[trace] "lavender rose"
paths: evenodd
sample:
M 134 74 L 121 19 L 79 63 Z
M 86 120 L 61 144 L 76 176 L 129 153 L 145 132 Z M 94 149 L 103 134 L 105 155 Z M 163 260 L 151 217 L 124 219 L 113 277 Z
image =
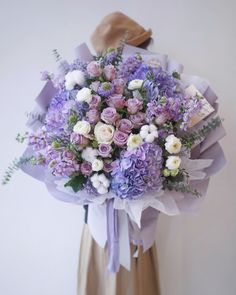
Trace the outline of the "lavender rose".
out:
M 111 154 L 112 149 L 111 145 L 107 144 L 100 144 L 98 149 L 98 153 L 101 157 L 106 158 L 106 157 L 110 157 L 110 152 Z
M 103 169 L 106 173 L 110 173 L 114 168 L 114 162 L 113 162 L 110 160 L 106 161 L 104 161 L 104 165 Z
M 130 120 L 133 124 L 135 129 L 136 128 L 140 128 L 143 124 L 145 119 L 145 113 L 141 112 L 136 113 L 138 114 L 132 115 L 130 116 Z
M 96 61 L 93 61 L 89 63 L 87 67 L 87 71 L 90 76 L 93 77 L 97 77 L 101 76 L 102 72 L 102 69 L 100 63 Z
M 116 145 L 120 147 L 124 146 L 127 142 L 128 138 L 128 134 L 120 131 L 118 130 L 119 131 L 115 131 L 114 135 L 113 140 Z
M 73 143 L 81 147 L 84 147 L 88 145 L 89 141 L 89 139 L 80 134 L 73 132 L 70 137 L 71 144 L 72 143 Z
M 115 79 L 116 77 L 116 69 L 113 65 L 109 64 L 110 65 L 105 66 L 103 71 L 104 73 L 105 78 L 109 81 L 111 81 Z
M 114 81 L 113 79 L 113 84 L 115 88 L 115 92 L 118 94 L 123 94 L 124 90 L 125 83 L 123 79 L 115 79 Z
M 88 118 L 89 123 L 95 124 L 96 123 L 100 120 L 100 112 L 96 109 L 91 109 L 86 113 L 86 117 Z
M 119 119 L 119 115 L 116 110 L 116 109 L 112 107 L 108 107 L 104 109 L 101 114 L 101 119 L 105 122 L 109 124 L 113 124 Z
M 117 128 L 121 131 L 128 134 L 131 133 L 133 127 L 134 127 L 131 121 L 127 119 L 122 119 L 118 121 L 117 124 Z
M 99 105 L 101 101 L 101 97 L 98 95 L 92 95 L 92 98 L 89 104 L 90 108 L 98 108 Z
M 125 98 L 121 95 L 123 94 L 114 94 L 110 96 L 109 97 L 106 101 L 108 105 L 108 106 L 113 107 L 117 109 L 122 109 L 125 105 Z
M 85 176 L 90 176 L 92 173 L 92 167 L 91 163 L 87 162 L 83 162 L 81 165 L 80 169 L 81 169 L 82 174 L 87 175 Z
M 133 99 L 128 99 L 127 104 L 127 109 L 128 113 L 132 114 L 132 115 L 137 113 L 138 111 L 142 110 L 143 106 L 143 102 L 136 98 L 131 98 Z

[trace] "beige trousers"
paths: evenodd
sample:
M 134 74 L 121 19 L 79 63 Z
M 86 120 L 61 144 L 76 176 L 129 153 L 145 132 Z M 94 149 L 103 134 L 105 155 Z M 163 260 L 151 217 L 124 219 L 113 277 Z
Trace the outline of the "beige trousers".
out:
M 87 225 L 85 225 L 83 231 L 79 259 L 77 294 L 80 295 L 160 295 L 160 289 L 158 273 L 158 267 L 156 249 L 155 245 L 143 254 L 140 246 L 138 258 L 132 258 L 131 263 L 131 271 L 127 271 L 124 267 L 121 266 L 119 272 L 116 274 L 109 274 L 106 269 L 107 265 L 107 259 L 105 251 L 94 241 L 90 233 Z M 136 250 L 134 245 L 131 244 L 131 250 L 133 254 Z

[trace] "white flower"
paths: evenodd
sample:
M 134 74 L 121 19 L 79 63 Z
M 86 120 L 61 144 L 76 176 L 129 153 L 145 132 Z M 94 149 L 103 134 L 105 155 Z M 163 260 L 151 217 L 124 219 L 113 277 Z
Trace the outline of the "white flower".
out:
M 98 143 L 110 144 L 112 141 L 115 129 L 112 125 L 105 124 L 101 122 L 98 122 L 95 127 L 94 130 L 94 134 Z
M 168 152 L 172 154 L 176 154 L 180 152 L 182 145 L 180 139 L 174 136 L 174 135 L 170 135 L 166 137 L 166 140 L 165 147 Z
M 85 80 L 84 73 L 82 71 L 78 70 L 73 70 L 75 71 L 68 72 L 65 77 L 65 86 L 67 90 L 71 90 L 73 89 L 75 85 L 83 86 L 85 82 Z
M 86 137 L 88 137 L 89 132 L 91 131 L 91 127 L 90 123 L 84 120 L 80 121 L 79 121 L 74 125 L 73 130 L 76 133 L 82 135 Z
M 129 90 L 134 90 L 139 89 L 141 88 L 143 84 L 143 80 L 137 79 L 133 79 L 135 80 L 130 81 L 128 87 Z
M 127 143 L 128 150 L 130 150 L 134 149 L 138 147 L 142 144 L 143 141 L 140 135 L 138 134 L 130 134 L 128 138 Z
M 84 102 L 82 101 L 89 103 L 91 102 L 92 98 L 92 94 L 91 89 L 85 87 L 80 90 L 78 92 L 76 96 L 76 97 L 79 102 Z
M 95 173 L 90 179 L 94 188 L 96 188 L 98 193 L 101 194 L 105 194 L 109 191 L 108 190 L 110 183 L 109 179 L 103 174 L 99 174 Z
M 98 155 L 98 150 L 94 149 L 91 147 L 87 147 L 82 151 L 81 155 L 82 159 L 83 159 L 88 162 L 93 163 L 93 162 L 96 158 Z
M 178 156 L 169 156 L 166 161 L 166 167 L 170 170 L 174 170 L 178 169 L 181 163 L 181 158 Z
M 95 159 L 92 163 L 92 170 L 97 172 L 101 170 L 102 170 L 104 165 L 103 166 L 103 161 L 98 159 Z
M 141 127 L 140 134 L 141 138 L 146 142 L 151 143 L 156 139 L 154 138 L 158 138 L 158 134 L 157 127 L 153 124 L 149 124 L 151 125 L 144 125 Z

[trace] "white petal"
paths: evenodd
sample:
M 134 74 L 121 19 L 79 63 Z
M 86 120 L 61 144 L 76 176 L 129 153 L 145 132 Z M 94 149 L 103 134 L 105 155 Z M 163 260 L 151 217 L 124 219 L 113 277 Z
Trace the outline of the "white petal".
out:
M 154 124 L 150 124 L 149 127 L 150 132 L 156 131 L 157 129 L 157 128 Z
M 146 142 L 151 143 L 153 142 L 155 138 L 153 134 L 148 134 L 146 138 L 145 139 Z

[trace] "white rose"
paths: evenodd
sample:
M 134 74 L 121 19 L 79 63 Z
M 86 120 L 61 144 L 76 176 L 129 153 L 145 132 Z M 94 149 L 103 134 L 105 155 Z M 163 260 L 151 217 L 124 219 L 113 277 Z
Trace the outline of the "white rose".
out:
M 143 80 L 137 79 L 133 79 L 135 80 L 130 81 L 128 87 L 129 90 L 134 90 L 139 89 L 141 88 L 143 84 Z
M 85 87 L 80 90 L 78 92 L 76 96 L 76 97 L 79 102 L 84 102 L 82 101 L 89 103 L 91 102 L 92 98 L 92 94 L 91 89 Z
M 101 170 L 102 170 L 104 165 L 103 166 L 103 161 L 98 159 L 95 159 L 92 163 L 92 170 L 97 172 Z
M 115 129 L 112 125 L 105 124 L 101 122 L 98 122 L 95 127 L 94 130 L 94 134 L 98 143 L 110 144 L 112 141 Z
M 93 162 L 96 158 L 98 155 L 98 150 L 94 149 L 91 147 L 87 147 L 82 151 L 81 155 L 82 159 L 83 159 L 88 162 L 93 163 Z
M 76 133 L 82 135 L 86 137 L 88 137 L 88 135 L 91 130 L 91 126 L 89 122 L 82 120 L 83 121 L 79 121 L 74 125 L 73 130 Z
M 65 86 L 67 90 L 71 90 L 73 89 L 75 85 L 83 86 L 85 82 L 85 80 L 84 73 L 82 71 L 78 70 L 73 70 L 75 71 L 68 72 L 65 77 Z
M 92 183 L 92 184 L 99 194 L 105 194 L 109 191 L 108 190 L 110 183 L 109 179 L 103 174 L 94 174 L 90 179 Z
M 134 149 L 138 147 L 142 144 L 143 141 L 140 135 L 138 134 L 130 134 L 128 138 L 127 143 L 128 150 L 130 150 Z
M 180 139 L 176 137 L 173 135 L 169 135 L 166 139 L 165 148 L 168 152 L 172 154 L 176 154 L 180 152 L 182 145 Z
M 166 161 L 166 167 L 170 170 L 174 170 L 178 169 L 181 163 L 181 158 L 177 156 L 169 156 Z

